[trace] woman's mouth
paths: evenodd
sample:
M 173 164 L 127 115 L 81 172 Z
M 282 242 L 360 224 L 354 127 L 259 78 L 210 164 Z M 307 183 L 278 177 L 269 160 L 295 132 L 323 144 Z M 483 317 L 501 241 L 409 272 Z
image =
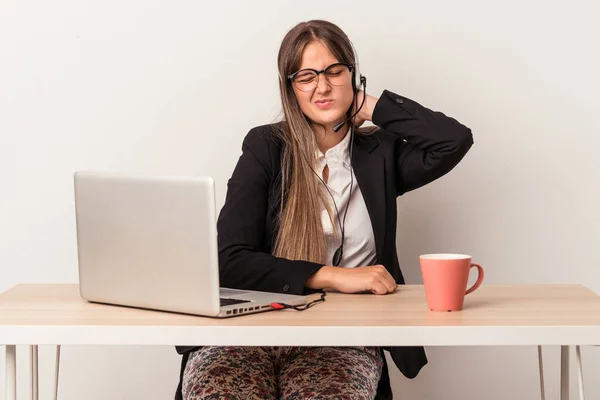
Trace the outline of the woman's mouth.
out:
M 315 102 L 315 103 L 319 109 L 327 109 L 332 107 L 334 102 L 333 100 L 326 99 L 328 100 L 319 100 Z

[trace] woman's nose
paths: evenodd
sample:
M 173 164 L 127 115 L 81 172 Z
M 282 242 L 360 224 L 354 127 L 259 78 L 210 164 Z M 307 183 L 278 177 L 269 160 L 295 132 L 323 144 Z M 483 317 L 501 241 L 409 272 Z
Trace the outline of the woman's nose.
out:
M 317 93 L 323 93 L 327 92 L 330 88 L 330 86 L 325 74 L 320 74 L 319 76 L 318 74 L 317 88 L 316 86 Z

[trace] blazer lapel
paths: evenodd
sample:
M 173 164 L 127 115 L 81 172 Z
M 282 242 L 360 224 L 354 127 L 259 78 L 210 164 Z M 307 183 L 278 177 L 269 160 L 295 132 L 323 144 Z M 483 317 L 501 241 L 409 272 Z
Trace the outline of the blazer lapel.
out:
M 373 151 L 379 146 L 379 141 L 377 137 L 373 136 L 362 136 L 356 135 L 354 139 L 354 146 L 352 156 L 352 167 L 365 202 L 371 221 L 375 240 L 377 259 L 382 261 L 382 253 L 385 236 L 385 217 L 386 213 L 385 188 L 385 168 L 384 159 L 380 152 Z

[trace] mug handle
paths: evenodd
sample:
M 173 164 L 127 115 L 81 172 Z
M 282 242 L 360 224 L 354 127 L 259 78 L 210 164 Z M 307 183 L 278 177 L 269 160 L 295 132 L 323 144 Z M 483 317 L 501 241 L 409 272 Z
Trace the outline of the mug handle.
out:
M 476 267 L 478 270 L 478 276 L 477 280 L 473 285 L 473 286 L 466 291 L 465 295 L 466 295 L 474 291 L 478 288 L 479 288 L 483 280 L 484 276 L 484 272 L 482 267 L 478 264 L 476 264 L 472 263 L 470 267 L 471 268 Z

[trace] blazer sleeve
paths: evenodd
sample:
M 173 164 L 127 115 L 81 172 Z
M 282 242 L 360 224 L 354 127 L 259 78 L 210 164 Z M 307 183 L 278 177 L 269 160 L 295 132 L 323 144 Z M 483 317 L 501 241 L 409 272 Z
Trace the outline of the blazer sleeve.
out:
M 304 286 L 309 277 L 324 265 L 300 260 L 290 260 L 273 256 L 263 250 L 270 248 L 270 244 L 265 243 L 266 239 L 265 231 L 270 183 L 273 178 L 269 148 L 269 138 L 256 127 L 248 133 L 243 142 L 241 155 L 229 180 L 225 203 L 220 212 L 217 223 L 219 254 L 220 286 L 225 287 L 292 294 L 305 294 L 312 291 Z
M 473 138 L 471 130 L 454 119 L 439 112 L 430 110 L 414 101 L 389 91 L 385 89 L 375 106 L 372 118 L 373 123 L 385 131 L 400 136 L 395 143 L 396 183 L 398 196 L 427 184 L 444 175 L 454 168 L 464 156 L 473 144 Z

